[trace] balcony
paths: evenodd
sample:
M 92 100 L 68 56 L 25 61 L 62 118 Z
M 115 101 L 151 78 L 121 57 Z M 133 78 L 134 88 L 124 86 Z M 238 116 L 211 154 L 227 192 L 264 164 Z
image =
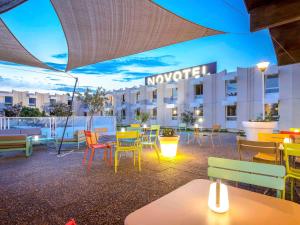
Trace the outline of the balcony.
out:
M 166 104 L 166 108 L 175 108 L 177 104 L 177 97 L 169 97 L 167 98 L 168 97 L 164 98 L 164 103 Z
M 152 101 L 147 99 L 144 100 L 143 101 L 142 99 L 141 104 L 146 106 L 147 109 L 152 109 L 157 107 L 157 100 L 155 99 L 156 100 L 153 99 Z
M 237 96 L 235 95 L 229 95 L 231 96 L 227 96 L 222 102 L 223 106 L 232 105 L 236 104 L 237 100 Z
M 202 104 L 203 104 L 203 95 L 195 95 L 195 98 L 194 99 L 190 104 L 191 107 L 197 107 Z

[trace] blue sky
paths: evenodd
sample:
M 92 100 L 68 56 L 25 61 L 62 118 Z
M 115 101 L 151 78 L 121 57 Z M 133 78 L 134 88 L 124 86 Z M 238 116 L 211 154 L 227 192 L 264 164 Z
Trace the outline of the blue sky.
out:
M 242 0 L 156 0 L 155 2 L 167 9 L 181 16 L 198 24 L 226 32 L 226 34 L 202 38 L 130 56 L 91 65 L 73 70 L 71 74 L 79 77 L 79 90 L 83 90 L 87 87 L 94 88 L 101 86 L 109 90 L 138 85 L 145 83 L 143 77 L 155 74 L 211 62 L 217 61 L 218 71 L 226 70 L 233 71 L 238 67 L 250 67 L 263 60 L 270 61 L 272 65 L 277 63 L 271 39 L 268 30 L 263 30 L 251 34 L 249 30 L 249 16 Z M 67 45 L 62 29 L 56 14 L 49 0 L 29 0 L 18 7 L 1 15 L 0 16 L 18 39 L 32 54 L 42 61 L 59 69 L 64 69 L 67 59 Z M 64 74 L 0 61 L 0 90 L 12 90 L 10 89 L 49 92 L 57 92 L 70 91 L 74 81 Z

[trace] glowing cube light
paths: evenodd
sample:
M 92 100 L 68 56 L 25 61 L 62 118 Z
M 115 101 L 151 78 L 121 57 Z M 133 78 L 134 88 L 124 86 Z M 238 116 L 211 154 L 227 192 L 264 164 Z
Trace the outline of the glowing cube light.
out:
M 37 135 L 34 136 L 34 141 L 38 141 L 39 140 L 39 136 Z
M 121 132 L 125 132 L 125 128 L 123 126 L 121 129 Z
M 177 153 L 177 149 L 179 138 L 179 136 L 174 136 L 176 137 L 159 137 L 160 144 L 162 157 L 163 156 L 166 157 L 171 158 L 175 157 Z
M 208 201 L 208 207 L 213 211 L 217 213 L 224 213 L 228 211 L 229 209 L 228 189 L 226 185 L 221 183 L 219 180 L 218 182 L 217 182 L 210 184 L 209 194 Z

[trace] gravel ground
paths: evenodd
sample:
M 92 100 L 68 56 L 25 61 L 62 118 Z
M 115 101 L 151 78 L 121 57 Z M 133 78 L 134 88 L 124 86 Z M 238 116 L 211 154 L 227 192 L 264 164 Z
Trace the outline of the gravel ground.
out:
M 142 169 L 140 173 L 134 168 L 132 159 L 130 155 L 126 155 L 121 158 L 118 174 L 114 173 L 113 168 L 107 165 L 102 159 L 102 153 L 97 151 L 91 170 L 87 171 L 81 163 L 83 156 L 83 148 L 63 157 L 57 157 L 53 147 L 44 145 L 34 146 L 34 151 L 32 157 L 26 158 L 21 154 L 6 154 L 0 156 L 0 224 L 28 224 L 32 225 L 36 224 L 63 225 L 70 218 L 75 218 L 78 225 L 89 224 L 122 224 L 127 215 L 137 209 L 153 201 L 192 180 L 202 178 L 207 180 L 207 156 L 216 156 L 236 159 L 238 157 L 235 145 L 235 138 L 234 134 L 224 133 L 222 137 L 222 143 L 214 148 L 209 143 L 205 143 L 201 146 L 197 144 L 187 144 L 185 140 L 181 140 L 177 156 L 174 160 L 163 159 L 159 163 L 154 152 L 150 149 L 144 149 L 142 157 Z

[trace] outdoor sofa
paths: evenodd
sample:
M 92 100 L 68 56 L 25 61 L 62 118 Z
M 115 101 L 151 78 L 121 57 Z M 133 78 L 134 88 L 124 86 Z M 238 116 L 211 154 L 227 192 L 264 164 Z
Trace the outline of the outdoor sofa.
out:
M 77 148 L 79 149 L 81 143 L 85 143 L 86 141 L 85 135 L 83 130 L 78 130 L 78 132 L 77 130 L 72 138 L 65 137 L 63 140 L 63 144 L 77 144 Z M 56 145 L 59 146 L 61 142 L 62 138 L 56 138 Z

